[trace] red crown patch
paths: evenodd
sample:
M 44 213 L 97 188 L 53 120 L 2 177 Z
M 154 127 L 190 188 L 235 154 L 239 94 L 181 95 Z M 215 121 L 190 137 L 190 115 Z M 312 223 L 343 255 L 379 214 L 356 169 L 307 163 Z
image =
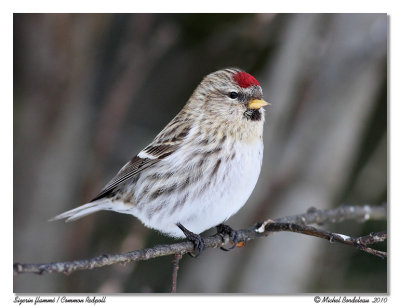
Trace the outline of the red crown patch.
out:
M 245 88 L 252 86 L 259 85 L 259 82 L 251 75 L 245 72 L 237 72 L 233 77 L 233 79 L 240 87 Z

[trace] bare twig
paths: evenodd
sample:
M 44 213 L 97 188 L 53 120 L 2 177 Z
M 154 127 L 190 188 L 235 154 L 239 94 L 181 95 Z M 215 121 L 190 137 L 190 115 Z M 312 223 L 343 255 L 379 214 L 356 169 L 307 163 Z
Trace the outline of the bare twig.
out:
M 299 233 L 306 235 L 317 237 L 328 240 L 333 243 L 334 242 L 340 243 L 348 245 L 353 246 L 363 251 L 382 258 L 387 258 L 387 253 L 382 251 L 377 250 L 366 247 L 367 244 L 371 244 L 380 241 L 384 241 L 386 238 L 386 234 L 375 235 L 377 233 L 371 233 L 370 235 L 357 238 L 353 238 L 346 235 L 336 233 L 332 233 L 324 230 L 309 226 L 300 225 L 293 223 L 278 223 L 272 222 L 269 220 L 261 224 L 260 228 L 256 228 L 255 231 L 267 235 L 271 232 L 276 232 L 283 231 Z M 369 240 L 364 242 L 365 238 L 369 238 Z M 375 237 L 379 237 L 375 241 Z
M 322 238 L 328 240 L 354 246 L 365 252 L 382 257 L 386 257 L 386 253 L 368 248 L 366 245 L 371 241 L 381 241 L 387 238 L 385 235 L 371 233 L 370 235 L 358 238 L 353 238 L 343 235 L 332 233 L 311 227 L 305 226 L 308 224 L 321 224 L 327 222 L 340 222 L 346 220 L 356 220 L 363 221 L 371 219 L 374 220 L 382 220 L 386 218 L 386 206 L 345 206 L 329 210 L 322 210 L 310 209 L 307 213 L 288 217 L 280 218 L 259 223 L 248 229 L 238 230 L 238 242 L 243 242 L 257 238 L 266 236 L 269 232 L 286 231 L 295 232 Z M 14 263 L 14 273 L 34 273 L 41 274 L 45 272 L 56 272 L 68 274 L 78 270 L 83 270 L 96 268 L 121 263 L 128 263 L 134 261 L 148 260 L 154 258 L 176 254 L 184 254 L 193 251 L 193 243 L 186 241 L 168 245 L 159 245 L 149 248 L 130 252 L 123 254 L 105 254 L 94 258 L 67 262 L 61 262 L 38 264 L 28 264 Z M 229 242 L 229 236 L 214 235 L 203 239 L 207 248 L 217 248 Z
M 172 280 L 171 293 L 176 293 L 177 285 L 177 278 L 179 267 L 179 263 L 182 257 L 182 254 L 178 253 L 174 254 L 174 257 L 172 261 L 173 267 L 172 276 Z
M 385 241 L 387 238 L 387 233 L 385 232 L 379 232 L 375 233 L 370 233 L 369 235 L 357 238 L 357 243 L 361 244 L 362 245 L 367 245 L 374 244 L 376 243 Z

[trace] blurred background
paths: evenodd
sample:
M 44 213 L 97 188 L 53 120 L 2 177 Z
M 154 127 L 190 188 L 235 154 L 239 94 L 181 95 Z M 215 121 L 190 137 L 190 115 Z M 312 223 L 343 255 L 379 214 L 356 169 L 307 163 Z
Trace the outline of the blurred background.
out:
M 386 14 L 14 14 L 14 246 L 14 262 L 41 263 L 89 258 L 105 253 L 120 253 L 175 241 L 145 227 L 132 216 L 103 211 L 73 223 L 47 222 L 50 217 L 89 201 L 123 165 L 153 139 L 183 106 L 196 86 L 206 74 L 225 67 L 239 67 L 254 75 L 263 87 L 265 101 L 270 101 L 264 133 L 264 161 L 259 181 L 249 201 L 227 224 L 237 229 L 250 226 L 258 221 L 302 213 L 311 207 L 325 209 L 344 205 L 378 205 L 387 201 L 387 31 L 388 19 Z M 184 255 L 179 271 L 177 291 L 183 293 L 253 293 L 264 294 L 335 293 L 386 293 L 388 289 L 386 261 L 349 247 L 291 233 L 276 233 L 264 239 L 258 239 L 228 253 L 208 248 L 197 260 Z M 171 291 L 172 256 L 147 261 L 76 272 L 69 276 L 52 274 L 14 276 L 14 292 L 40 293 L 129 292 L 147 293 Z M 386 221 L 349 222 L 322 225 L 326 229 L 353 236 L 360 236 L 387 229 Z M 386 251 L 386 242 L 375 247 Z

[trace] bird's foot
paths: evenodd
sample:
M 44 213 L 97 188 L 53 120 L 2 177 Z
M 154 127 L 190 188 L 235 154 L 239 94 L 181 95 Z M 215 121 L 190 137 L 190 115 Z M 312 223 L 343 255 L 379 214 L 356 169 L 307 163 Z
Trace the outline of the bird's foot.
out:
M 205 244 L 203 238 L 199 235 L 192 232 L 185 228 L 182 224 L 178 223 L 177 224 L 177 225 L 182 231 L 188 240 L 193 243 L 195 253 L 188 253 L 190 256 L 195 258 L 198 257 L 205 248 Z
M 217 227 L 216 225 L 217 230 L 217 234 L 223 237 L 227 234 L 232 242 L 233 244 L 229 249 L 223 248 L 225 247 L 220 247 L 221 250 L 228 251 L 235 248 L 238 244 L 238 232 L 227 225 L 221 223 Z

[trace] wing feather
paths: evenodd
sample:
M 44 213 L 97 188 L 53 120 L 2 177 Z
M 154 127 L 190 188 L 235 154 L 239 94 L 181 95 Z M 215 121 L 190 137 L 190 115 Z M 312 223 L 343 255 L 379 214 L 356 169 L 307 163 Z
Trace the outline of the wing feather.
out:
M 154 140 L 154 141 L 137 155 L 131 159 L 128 163 L 124 165 L 114 178 L 106 185 L 96 197 L 91 200 L 91 202 L 108 196 L 118 187 L 142 171 L 159 162 L 174 152 L 178 149 L 189 132 L 189 128 L 182 128 L 180 129 L 172 128 L 174 124 L 178 120 L 180 120 L 177 115 L 164 129 Z

